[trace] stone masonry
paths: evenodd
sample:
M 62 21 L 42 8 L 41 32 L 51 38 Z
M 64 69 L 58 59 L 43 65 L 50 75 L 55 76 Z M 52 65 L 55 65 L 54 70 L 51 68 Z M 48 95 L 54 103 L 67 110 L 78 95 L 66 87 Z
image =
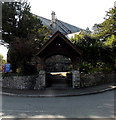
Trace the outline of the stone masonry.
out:
M 35 85 L 35 77 L 37 76 L 10 76 L 8 77 L 4 77 L 2 80 L 2 87 L 6 88 L 17 89 L 33 89 Z
M 34 89 L 38 90 L 40 89 L 44 89 L 46 86 L 46 80 L 45 71 L 41 70 L 38 75 L 39 76 L 11 76 L 2 78 L 1 76 L 0 82 L 0 84 L 1 82 L 0 87 L 14 89 L 27 89 L 25 90 Z M 77 70 L 73 71 L 72 72 L 72 84 L 73 88 L 86 87 L 91 86 L 98 85 L 110 82 L 116 82 L 116 73 L 114 72 L 108 73 L 104 73 L 100 72 L 89 74 L 79 74 L 79 71 L 75 71 Z
M 72 73 L 72 84 L 73 88 L 79 88 L 80 86 L 80 72 L 76 70 L 73 70 Z
M 43 70 L 42 69 L 39 73 L 39 75 L 36 79 L 36 83 L 34 89 L 44 89 L 45 87 L 45 77 L 46 79 L 45 75 L 45 71 Z

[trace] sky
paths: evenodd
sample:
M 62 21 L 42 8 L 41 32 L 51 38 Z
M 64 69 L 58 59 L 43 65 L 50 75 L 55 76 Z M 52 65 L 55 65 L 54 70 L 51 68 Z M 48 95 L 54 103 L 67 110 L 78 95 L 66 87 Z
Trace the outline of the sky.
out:
M 86 29 L 88 26 L 90 30 L 92 30 L 92 26 L 97 23 L 98 24 L 103 22 L 104 20 L 105 14 L 106 16 L 106 11 L 113 7 L 116 0 L 28 0 L 29 3 L 30 1 L 31 11 L 32 13 L 45 18 L 51 19 L 51 13 L 53 10 L 56 14 L 57 19 L 68 23 L 83 29 Z M 0 45 L 0 54 L 2 54 L 6 60 L 6 57 L 7 49 Z
M 58 19 L 76 26 L 81 28 L 86 29 L 88 26 L 91 30 L 92 26 L 96 23 L 100 23 L 103 22 L 105 16 L 107 11 L 114 6 L 114 3 L 116 0 L 27 0 L 30 2 L 31 8 L 32 13 L 46 18 L 51 19 L 51 13 L 53 10 L 56 14 L 57 18 Z

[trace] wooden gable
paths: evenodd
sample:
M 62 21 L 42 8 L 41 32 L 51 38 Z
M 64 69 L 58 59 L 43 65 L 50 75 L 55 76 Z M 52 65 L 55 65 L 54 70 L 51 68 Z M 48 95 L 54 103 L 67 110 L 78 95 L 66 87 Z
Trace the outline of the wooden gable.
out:
M 71 58 L 74 58 L 75 56 L 79 56 L 81 55 L 81 51 L 73 44 L 72 43 L 68 38 L 64 36 L 61 32 L 57 31 L 43 46 L 40 50 L 37 55 L 38 56 L 41 58 L 46 58 L 53 55 L 59 54 L 67 56 Z

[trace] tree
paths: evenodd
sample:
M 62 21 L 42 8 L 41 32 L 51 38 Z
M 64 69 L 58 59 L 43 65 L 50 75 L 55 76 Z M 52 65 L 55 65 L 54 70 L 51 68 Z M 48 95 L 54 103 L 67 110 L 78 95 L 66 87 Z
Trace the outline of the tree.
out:
M 99 24 L 95 24 L 94 27 L 96 27 L 95 34 L 96 32 L 96 37 L 97 37 L 104 41 L 107 41 L 107 38 L 112 36 L 113 34 L 115 37 L 116 33 L 116 7 L 115 7 L 111 9 L 107 12 L 107 13 L 105 17 L 105 21 L 103 23 Z
M 2 65 L 6 63 L 6 61 L 4 59 L 2 54 L 0 54 L 0 73 L 2 70 Z
M 9 43 L 14 42 L 17 37 L 22 38 L 24 38 L 28 40 L 31 39 L 38 40 L 38 39 L 40 40 L 41 38 L 44 39 L 46 38 L 45 31 L 47 34 L 48 30 L 45 26 L 43 26 L 41 21 L 34 15 L 30 12 L 30 6 L 27 2 L 23 1 L 21 2 L 6 2 L 2 3 L 2 22 L 3 20 L 2 27 L 2 35 L 4 42 Z
M 116 70 L 115 66 L 116 62 L 116 53 L 115 55 L 116 51 L 116 7 L 111 8 L 108 12 L 107 10 L 107 14 L 106 14 L 104 22 L 100 24 L 96 24 L 95 27 L 96 25 L 96 30 L 93 32 L 96 34 L 94 34 L 96 38 L 101 40 L 102 42 L 103 40 L 103 48 L 101 53 L 102 59 L 104 62 L 108 64 L 108 63 L 112 65 L 114 68 L 114 70 Z
M 83 51 L 82 62 L 82 67 L 85 67 L 88 72 L 88 68 L 86 67 L 92 68 L 101 67 L 100 70 L 102 67 L 102 71 L 105 68 L 109 69 L 116 70 L 116 36 L 116 7 L 114 7 L 107 12 L 104 22 L 99 24 L 95 24 L 93 28 L 94 28 L 94 33 L 89 33 L 89 34 L 86 32 L 80 32 L 80 34 L 76 35 L 73 37 L 71 39 L 72 42 Z
M 85 32 L 80 32 L 79 34 L 74 36 L 74 37 L 71 38 L 71 40 L 77 47 L 81 49 L 83 53 L 82 58 L 82 60 L 80 66 L 80 70 L 87 73 L 90 71 L 92 71 L 92 69 L 96 69 L 97 71 L 97 69 L 104 70 L 106 66 L 111 67 L 114 69 L 113 66 L 114 65 L 113 52 L 111 48 L 105 47 L 104 48 L 104 43 L 102 41 L 92 34 L 89 34 Z
M 98 52 L 100 47 L 101 47 L 101 42 L 93 36 L 92 35 L 85 32 L 80 32 L 79 34 L 74 36 L 74 38 L 71 38 L 71 41 L 79 48 L 83 51 L 83 60 L 86 61 L 90 62 L 95 63 L 96 60 L 99 59 L 99 54 L 96 52 Z
M 27 2 L 23 1 L 21 2 L 7 2 L 3 3 L 3 11 L 2 9 L 3 14 L 2 21 L 3 21 L 2 32 L 3 37 L 3 41 L 9 44 L 8 59 L 12 66 L 13 72 L 16 72 L 17 67 L 25 66 L 26 65 L 30 62 L 32 57 L 36 54 L 38 50 L 45 42 L 48 38 L 48 35 L 50 32 L 47 27 L 43 26 L 42 22 L 34 15 L 30 12 L 30 6 Z

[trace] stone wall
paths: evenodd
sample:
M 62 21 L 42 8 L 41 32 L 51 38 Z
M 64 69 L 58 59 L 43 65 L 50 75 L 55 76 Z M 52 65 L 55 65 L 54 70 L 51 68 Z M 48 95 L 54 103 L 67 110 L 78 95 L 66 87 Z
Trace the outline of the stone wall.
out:
M 8 77 L 4 77 L 2 80 L 2 87 L 4 88 L 19 89 L 34 89 L 34 88 L 36 81 L 36 76 L 10 76 Z
M 0 74 L 0 89 L 2 86 L 2 76 Z
M 45 81 L 46 83 L 46 77 L 45 72 L 46 71 L 43 70 L 39 71 L 39 74 L 37 78 L 36 79 L 36 83 L 34 87 L 34 89 L 44 89 L 46 85 Z
M 5 77 L 1 79 L 0 78 L 0 82 L 2 82 L 2 87 L 4 88 L 19 89 L 41 89 L 45 88 L 46 85 L 45 80 L 46 79 L 45 75 L 45 71 L 40 71 L 38 75 L 36 76 L 13 76 Z M 115 72 L 109 73 L 104 73 L 98 72 L 100 73 L 96 72 L 98 73 L 86 74 L 81 74 L 80 77 L 81 84 L 80 87 L 85 87 L 97 85 L 103 84 L 105 83 L 112 82 L 116 81 L 116 74 Z M 0 85 L 1 87 L 1 83 Z M 76 86 L 75 84 L 74 86 Z
M 72 84 L 73 88 L 79 88 L 80 86 L 80 72 L 76 70 L 72 71 Z
M 98 85 L 110 82 L 114 82 L 115 81 L 116 83 L 116 73 L 114 72 L 110 73 L 96 72 L 97 73 L 87 74 L 81 74 L 81 87 L 85 87 L 90 86 Z

